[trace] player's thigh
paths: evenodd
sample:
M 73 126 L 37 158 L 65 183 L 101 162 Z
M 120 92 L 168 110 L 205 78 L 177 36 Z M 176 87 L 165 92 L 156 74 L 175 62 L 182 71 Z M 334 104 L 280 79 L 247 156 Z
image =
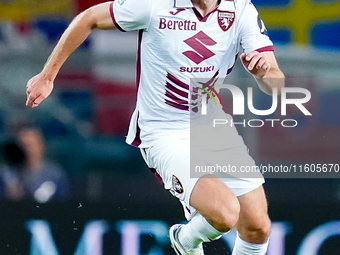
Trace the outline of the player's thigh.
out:
M 257 243 L 261 243 L 266 241 L 269 235 L 270 231 L 271 224 L 268 215 L 268 207 L 266 198 L 264 190 L 262 186 L 261 186 L 243 195 L 237 197 L 240 204 L 240 210 L 239 219 L 236 227 L 239 232 L 241 237 L 247 241 Z

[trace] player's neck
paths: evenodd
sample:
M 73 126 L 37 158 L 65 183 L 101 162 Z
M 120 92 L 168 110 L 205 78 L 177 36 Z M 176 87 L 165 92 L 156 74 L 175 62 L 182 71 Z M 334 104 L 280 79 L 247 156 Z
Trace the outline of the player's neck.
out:
M 217 7 L 218 3 L 218 1 L 216 0 L 192 0 L 192 2 L 195 7 L 200 13 L 202 16 L 203 17 L 204 17 L 211 12 Z

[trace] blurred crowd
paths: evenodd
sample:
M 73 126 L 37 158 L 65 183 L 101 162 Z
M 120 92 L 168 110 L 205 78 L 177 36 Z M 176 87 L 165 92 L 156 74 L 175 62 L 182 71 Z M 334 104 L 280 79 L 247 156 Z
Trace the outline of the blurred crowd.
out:
M 38 128 L 32 127 L 24 127 L 16 133 L 15 137 L 5 142 L 1 146 L 1 150 L 2 163 L 0 166 L 0 198 L 12 201 L 17 201 L 30 200 L 42 203 L 52 200 L 60 200 L 69 198 L 69 182 L 68 177 L 62 168 L 45 158 L 45 144 L 43 134 Z

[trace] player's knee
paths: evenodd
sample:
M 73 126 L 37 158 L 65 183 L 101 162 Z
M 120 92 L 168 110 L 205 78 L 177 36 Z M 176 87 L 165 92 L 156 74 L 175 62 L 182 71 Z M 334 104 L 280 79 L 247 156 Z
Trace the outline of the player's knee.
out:
M 210 219 L 210 223 L 219 231 L 222 232 L 226 232 L 233 228 L 234 228 L 238 221 L 239 217 L 240 210 L 240 206 L 237 200 L 235 202 L 229 203 L 228 204 L 228 205 L 223 208 L 221 205 L 221 209 Z
M 271 232 L 271 222 L 269 218 L 267 216 L 266 220 L 262 221 L 261 224 L 257 223 L 253 224 L 252 225 L 247 227 L 244 232 L 243 237 L 246 241 L 253 243 L 265 243 L 268 239 L 269 236 Z
M 262 243 L 266 242 L 271 232 L 271 223 L 269 219 L 268 219 L 265 224 L 264 224 L 259 228 L 255 231 L 254 240 L 255 243 Z

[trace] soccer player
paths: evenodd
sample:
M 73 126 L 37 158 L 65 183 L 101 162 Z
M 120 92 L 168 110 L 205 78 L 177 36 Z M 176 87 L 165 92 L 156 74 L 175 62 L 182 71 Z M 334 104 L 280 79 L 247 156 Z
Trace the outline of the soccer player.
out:
M 91 7 L 76 17 L 64 33 L 41 72 L 29 80 L 27 86 L 27 106 L 36 107 L 51 93 L 57 73 L 70 54 L 86 39 L 93 29 L 110 29 L 117 28 L 122 31 L 139 30 L 139 38 L 137 68 L 137 79 L 138 93 L 136 107 L 131 120 L 126 142 L 139 147 L 146 163 L 162 180 L 166 189 L 179 199 L 183 206 L 188 223 L 171 226 L 169 233 L 172 246 L 178 255 L 191 254 L 199 255 L 204 254 L 202 243 L 216 240 L 233 228 L 237 229 L 238 233 L 232 255 L 251 254 L 266 254 L 271 225 L 267 212 L 267 204 L 263 188 L 264 178 L 204 178 L 190 178 L 190 91 L 189 86 L 191 78 L 209 78 L 213 80 L 220 77 L 225 77 L 232 70 L 237 55 L 242 48 L 241 60 L 245 68 L 253 75 L 261 90 L 271 95 L 275 86 L 279 91 L 283 84 L 284 76 L 278 66 L 273 51 L 273 45 L 266 34 L 264 25 L 255 8 L 249 0 L 116 0 Z M 227 141 L 216 153 L 220 153 L 222 158 L 233 160 L 233 164 L 255 164 L 249 155 L 246 147 L 234 127 L 221 139 Z M 113 40 L 112 47 L 119 42 Z M 282 78 L 280 83 L 276 78 Z

